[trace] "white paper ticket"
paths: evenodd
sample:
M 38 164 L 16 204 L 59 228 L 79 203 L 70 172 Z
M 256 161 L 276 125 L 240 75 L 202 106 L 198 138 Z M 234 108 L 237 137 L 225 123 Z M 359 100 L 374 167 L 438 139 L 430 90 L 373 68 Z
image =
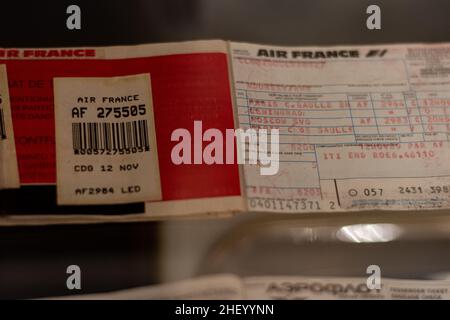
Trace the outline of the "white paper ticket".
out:
M 450 283 L 446 281 L 414 280 L 381 279 L 381 289 L 370 289 L 365 279 L 359 278 L 322 278 L 287 276 L 265 276 L 261 277 L 252 277 L 244 279 L 244 287 L 246 298 L 250 299 L 273 300 L 271 299 L 296 300 L 367 300 L 450 300 Z
M 0 65 L 0 166 L 0 189 L 17 188 L 20 186 L 19 179 L 17 160 L 16 156 L 14 134 L 11 113 L 7 74 L 7 70 L 5 65 Z
M 161 192 L 152 103 L 150 78 L 149 73 L 122 77 L 102 78 L 54 78 L 56 132 L 57 182 L 58 203 L 64 205 L 128 203 L 161 199 Z
M 294 212 L 385 209 L 390 210 L 432 209 L 450 208 L 450 158 L 449 147 L 450 125 L 450 47 L 445 44 L 421 45 L 391 45 L 340 47 L 279 47 L 231 42 L 230 47 L 239 126 L 243 129 L 279 129 L 279 172 L 272 176 L 261 176 L 256 165 L 244 165 L 244 172 L 249 211 Z

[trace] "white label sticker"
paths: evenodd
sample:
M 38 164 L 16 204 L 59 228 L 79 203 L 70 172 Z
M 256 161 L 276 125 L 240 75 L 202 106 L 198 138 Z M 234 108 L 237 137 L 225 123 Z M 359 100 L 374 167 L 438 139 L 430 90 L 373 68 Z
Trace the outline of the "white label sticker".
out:
M 131 76 L 104 78 L 54 78 L 54 87 L 56 130 L 57 176 L 58 204 L 65 205 L 108 204 L 129 203 L 154 200 L 161 200 L 161 192 L 151 90 L 149 73 Z
M 0 65 L 0 161 L 1 165 L 0 170 L 0 189 L 17 188 L 20 186 L 17 161 L 11 113 L 6 66 L 4 65 Z

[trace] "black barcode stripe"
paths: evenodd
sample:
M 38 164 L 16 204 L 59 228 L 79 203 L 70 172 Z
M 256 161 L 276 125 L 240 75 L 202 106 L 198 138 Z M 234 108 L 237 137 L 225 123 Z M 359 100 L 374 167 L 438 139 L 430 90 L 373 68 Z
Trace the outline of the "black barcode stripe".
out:
M 95 122 L 85 123 L 72 123 L 72 135 L 73 147 L 75 154 L 88 151 L 123 151 L 135 149 L 143 149 L 147 151 L 150 149 L 148 133 L 148 124 L 146 120 L 138 120 L 138 121 L 115 123 L 99 123 Z
M 83 132 L 81 141 L 81 145 L 82 149 L 87 149 L 87 138 L 86 127 L 86 123 L 83 123 Z
M 3 109 L 0 108 L 0 138 L 3 140 L 7 138 L 6 133 L 6 127 L 4 117 Z
M 137 127 L 136 122 L 134 122 L 132 123 L 133 131 L 134 143 L 138 143 L 137 134 Z

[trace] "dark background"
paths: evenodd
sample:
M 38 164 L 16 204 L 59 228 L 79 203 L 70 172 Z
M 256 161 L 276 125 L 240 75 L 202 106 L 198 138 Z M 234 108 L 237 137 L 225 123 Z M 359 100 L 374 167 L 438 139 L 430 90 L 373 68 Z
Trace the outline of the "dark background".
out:
M 369 0 L 234 0 L 96 0 L 18 1 L 2 1 L 0 9 L 0 41 L 2 46 L 55 46 L 129 44 L 148 42 L 160 42 L 215 38 L 266 43 L 298 45 L 311 44 L 338 44 L 396 42 L 432 42 L 449 40 L 450 34 L 450 3 L 446 0 L 389 0 L 385 1 Z M 66 9 L 69 4 L 78 4 L 82 10 L 82 31 L 70 31 L 65 28 Z M 375 31 L 366 29 L 366 7 L 371 4 L 378 4 L 382 9 L 382 29 Z
M 398 0 L 376 1 L 354 0 L 166 0 L 157 1 L 145 0 L 101 1 L 97 0 L 21 1 L 3 1 L 0 5 L 0 47 L 32 47 L 131 44 L 217 38 L 221 39 L 284 45 L 349 44 L 406 42 L 433 42 L 450 40 L 450 2 L 445 0 Z M 0 298 L 28 298 L 68 294 L 65 284 L 66 278 L 66 266 L 77 263 L 82 269 L 83 293 L 118 289 L 158 282 L 158 223 L 136 223 L 132 224 L 119 224 L 0 228 Z M 80 5 L 82 12 L 82 30 L 70 31 L 66 29 L 66 7 L 71 4 Z M 366 30 L 366 7 L 371 4 L 380 5 L 382 14 L 382 30 Z

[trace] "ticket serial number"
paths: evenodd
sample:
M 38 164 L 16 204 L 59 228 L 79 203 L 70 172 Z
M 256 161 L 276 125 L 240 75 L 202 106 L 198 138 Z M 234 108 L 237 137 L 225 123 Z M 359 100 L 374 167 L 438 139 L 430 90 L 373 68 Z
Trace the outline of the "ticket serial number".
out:
M 398 187 L 398 190 L 400 194 L 444 194 L 450 193 L 450 185 L 437 185 L 433 186 L 426 187 L 418 186 L 402 186 Z
M 312 211 L 329 210 L 333 210 L 338 209 L 338 204 L 334 201 L 326 201 L 324 202 L 316 200 L 311 200 L 304 198 L 297 199 L 269 198 L 262 198 L 252 197 L 247 200 L 251 209 L 271 210 L 296 211 Z
M 396 186 L 396 192 L 401 195 L 416 194 L 450 194 L 450 185 L 433 185 L 429 186 L 413 185 L 406 185 L 402 186 Z M 352 188 L 347 190 L 347 194 L 351 197 L 368 197 L 366 198 L 375 197 L 381 197 L 390 193 L 383 188 L 364 187 L 366 188 Z

